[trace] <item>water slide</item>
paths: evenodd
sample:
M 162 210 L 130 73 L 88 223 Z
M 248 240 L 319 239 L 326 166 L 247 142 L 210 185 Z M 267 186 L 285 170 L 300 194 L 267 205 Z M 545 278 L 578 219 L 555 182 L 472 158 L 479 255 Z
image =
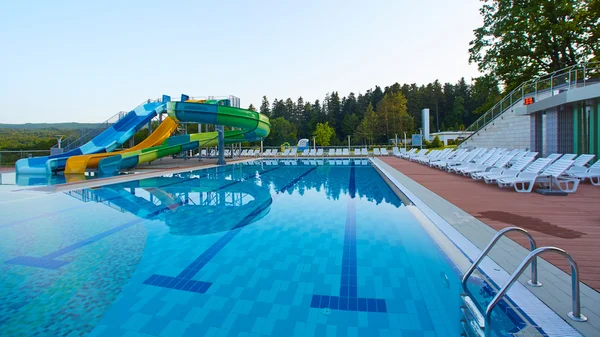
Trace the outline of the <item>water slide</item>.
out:
M 177 122 L 186 122 L 204 124 L 226 125 L 240 130 L 225 130 L 225 143 L 236 143 L 257 141 L 267 136 L 270 131 L 270 125 L 268 117 L 257 112 L 223 105 L 228 100 L 200 102 L 195 101 L 173 102 L 166 102 L 166 109 L 170 118 Z M 188 150 L 196 149 L 201 146 L 206 147 L 218 145 L 218 132 L 200 133 L 176 136 L 166 139 L 162 145 L 119 154 L 101 159 L 98 164 L 98 171 L 100 175 L 116 175 L 122 170 L 132 168 L 139 164 L 152 161 L 167 156 L 176 154 Z
M 111 152 L 134 135 L 137 131 L 149 122 L 156 115 L 163 112 L 165 108 L 165 102 L 148 102 L 137 107 L 101 133 L 85 144 L 78 148 L 64 153 L 48 156 L 19 159 L 15 165 L 17 174 L 47 174 L 64 169 L 68 158 L 72 156 L 87 154 Z
M 178 123 L 168 116 L 159 126 L 159 127 L 144 140 L 131 148 L 120 151 L 108 153 L 100 153 L 88 155 L 73 156 L 67 159 L 64 174 L 84 174 L 88 168 L 97 168 L 99 161 L 104 158 L 116 155 L 139 150 L 160 145 L 176 130 Z

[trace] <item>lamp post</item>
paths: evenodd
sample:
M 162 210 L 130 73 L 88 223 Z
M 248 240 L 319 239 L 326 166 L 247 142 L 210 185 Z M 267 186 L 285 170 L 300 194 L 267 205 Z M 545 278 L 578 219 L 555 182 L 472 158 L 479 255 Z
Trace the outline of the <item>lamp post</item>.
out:
M 348 136 L 348 151 L 350 151 L 350 137 L 352 136 L 348 135 L 347 138 Z
M 406 136 L 406 132 L 404 132 L 404 139 L 405 151 L 407 148 L 407 143 Z
M 317 137 L 313 136 L 313 150 L 317 151 L 316 150 L 316 138 Z
M 423 146 L 423 131 L 422 133 L 423 129 L 421 128 L 419 128 L 420 136 L 420 150 L 422 150 Z

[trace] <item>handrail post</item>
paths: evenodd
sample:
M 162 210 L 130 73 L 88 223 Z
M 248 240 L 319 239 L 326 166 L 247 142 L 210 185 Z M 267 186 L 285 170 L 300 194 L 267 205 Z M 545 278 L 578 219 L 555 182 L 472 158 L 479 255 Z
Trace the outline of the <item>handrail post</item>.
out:
M 511 275 L 509 279 L 496 294 L 487 307 L 484 317 L 485 321 L 485 336 L 491 336 L 491 312 L 514 283 L 523 272 L 531 260 L 535 260 L 537 256 L 547 252 L 554 252 L 564 256 L 567 260 L 571 268 L 572 294 L 572 311 L 566 314 L 572 320 L 579 322 L 586 322 L 588 318 L 581 314 L 580 309 L 580 294 L 578 268 L 577 264 L 570 254 L 560 248 L 552 247 L 541 247 L 530 252 L 517 268 L 515 272 Z
M 464 275 L 462 279 L 462 285 L 463 291 L 467 291 L 466 283 L 471 274 L 475 271 L 477 267 L 483 259 L 489 252 L 500 238 L 504 236 L 509 232 L 516 231 L 523 233 L 528 239 L 530 244 L 530 250 L 532 251 L 536 250 L 536 243 L 530 233 L 523 229 L 519 227 L 507 227 L 497 232 L 487 245 L 482 251 L 478 257 Z M 537 271 L 537 259 L 533 259 L 531 263 L 531 280 L 528 281 L 528 284 L 532 286 L 537 287 L 541 286 L 542 284 L 538 282 Z

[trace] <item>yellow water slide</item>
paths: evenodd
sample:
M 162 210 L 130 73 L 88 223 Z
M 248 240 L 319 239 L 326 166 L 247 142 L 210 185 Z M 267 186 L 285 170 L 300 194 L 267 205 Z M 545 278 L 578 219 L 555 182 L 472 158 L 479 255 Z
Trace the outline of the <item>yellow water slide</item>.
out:
M 140 150 L 151 147 L 157 146 L 161 144 L 176 130 L 178 123 L 173 119 L 167 116 L 153 133 L 140 143 L 130 148 L 120 151 L 105 153 L 100 153 L 88 155 L 83 155 L 70 157 L 67 161 L 64 173 L 67 174 L 84 174 L 88 168 L 97 168 L 98 163 L 101 159 L 123 153 Z

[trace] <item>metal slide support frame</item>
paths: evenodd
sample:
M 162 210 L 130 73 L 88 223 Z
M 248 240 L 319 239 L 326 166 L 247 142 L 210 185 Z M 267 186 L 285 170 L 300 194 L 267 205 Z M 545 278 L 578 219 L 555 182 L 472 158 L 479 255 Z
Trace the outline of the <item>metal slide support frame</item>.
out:
M 224 157 L 224 149 L 225 151 L 224 144 L 224 127 L 223 125 L 219 125 L 217 126 L 218 138 L 218 160 L 217 165 L 225 165 L 226 163 Z

